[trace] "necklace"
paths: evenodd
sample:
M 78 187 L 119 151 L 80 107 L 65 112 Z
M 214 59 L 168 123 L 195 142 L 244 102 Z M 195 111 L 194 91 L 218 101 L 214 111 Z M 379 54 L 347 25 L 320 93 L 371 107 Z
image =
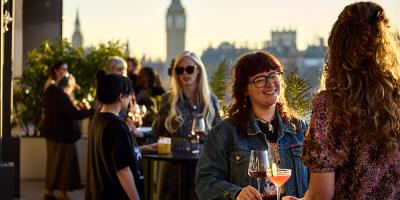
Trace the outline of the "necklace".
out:
M 257 116 L 256 115 L 256 119 L 263 123 L 267 126 L 269 132 L 273 132 L 274 130 L 274 128 L 272 124 L 271 123 L 275 118 L 276 115 L 274 115 L 270 121 L 264 119 Z

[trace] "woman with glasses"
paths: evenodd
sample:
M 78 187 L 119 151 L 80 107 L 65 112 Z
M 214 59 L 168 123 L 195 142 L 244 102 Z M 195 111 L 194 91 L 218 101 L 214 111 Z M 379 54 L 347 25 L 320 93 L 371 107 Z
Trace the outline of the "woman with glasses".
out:
M 159 113 L 153 125 L 153 131 L 160 136 L 165 136 L 177 138 L 183 138 L 184 141 L 190 141 L 193 119 L 198 115 L 202 115 L 205 120 L 206 131 L 216 124 L 220 119 L 217 96 L 212 95 L 209 88 L 206 71 L 202 62 L 193 52 L 185 51 L 176 56 L 172 72 L 171 87 L 170 91 L 163 95 L 161 106 Z M 179 171 L 177 165 L 166 163 L 162 163 L 161 168 L 161 173 L 158 194 L 163 199 L 177 199 L 177 190 L 175 185 L 170 183 L 178 182 L 176 174 Z M 194 186 L 194 177 L 189 172 L 190 176 L 186 178 L 192 191 L 185 191 L 187 195 L 185 199 L 195 199 Z M 194 172 L 195 168 L 194 164 L 187 166 L 186 170 Z
M 256 51 L 244 55 L 239 58 L 233 68 L 233 78 L 232 94 L 233 100 L 228 110 L 228 118 L 219 123 L 211 129 L 204 145 L 204 149 L 197 164 L 196 173 L 196 192 L 200 200 L 213 199 L 276 199 L 277 194 L 274 185 L 265 177 L 262 182 L 261 191 L 257 191 L 257 180 L 248 175 L 249 158 L 251 150 L 268 150 L 269 164 L 275 163 L 279 168 L 292 169 L 292 175 L 283 187 L 284 193 L 299 197 L 303 196 L 308 184 L 308 173 L 307 169 L 300 159 L 303 146 L 304 135 L 307 129 L 307 125 L 304 121 L 297 118 L 286 105 L 284 94 L 285 85 L 282 77 L 283 67 L 273 55 L 264 51 Z

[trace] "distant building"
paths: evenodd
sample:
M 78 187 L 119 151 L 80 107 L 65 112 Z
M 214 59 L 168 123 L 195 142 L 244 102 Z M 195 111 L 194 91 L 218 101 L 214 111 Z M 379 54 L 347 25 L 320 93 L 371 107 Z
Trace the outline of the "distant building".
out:
M 296 62 L 298 55 L 299 57 L 299 52 L 297 49 L 297 31 L 295 30 L 284 30 L 280 31 L 276 30 L 277 31 L 271 31 L 271 41 L 267 41 L 265 46 L 264 49 L 265 50 L 271 53 L 277 57 L 281 63 L 285 68 L 285 73 L 288 74 L 293 71 L 293 70 L 296 66 Z
M 166 63 L 168 63 L 179 53 L 185 50 L 185 43 L 186 21 L 186 16 L 185 11 L 180 1 L 181 0 L 172 0 L 167 12 L 166 18 L 167 44 L 167 52 Z M 166 68 L 163 73 L 167 74 L 166 73 Z
M 305 51 L 299 51 L 296 44 L 297 40 L 297 34 L 295 30 L 284 30 L 282 31 L 271 31 L 271 41 L 267 41 L 263 49 L 271 53 L 276 56 L 284 67 L 285 76 L 291 73 L 295 68 L 299 69 L 299 75 L 312 87 L 310 92 L 313 93 L 319 89 L 321 73 L 325 62 L 325 55 L 328 49 L 321 37 L 319 44 L 313 45 L 309 45 Z M 209 77 L 212 77 L 215 72 L 218 65 L 225 60 L 231 71 L 231 68 L 237 58 L 243 53 L 253 50 L 246 47 L 242 48 L 238 48 L 233 44 L 227 42 L 223 42 L 216 48 L 210 47 L 203 51 L 201 58 L 206 67 Z
M 125 56 L 129 57 L 130 55 L 130 51 L 129 40 L 127 40 L 125 44 Z
M 318 45 L 309 45 L 305 51 L 298 57 L 297 61 L 297 65 L 299 69 L 299 75 L 305 79 L 310 85 L 312 87 L 311 92 L 314 93 L 319 89 L 320 84 L 320 80 L 325 62 L 325 55 L 328 49 L 328 47 L 324 45 L 324 41 L 321 37 Z
M 236 48 L 234 44 L 231 44 L 227 42 L 223 42 L 216 48 L 209 47 L 205 50 L 203 52 L 201 58 L 206 68 L 208 76 L 212 78 L 212 76 L 216 70 L 217 66 L 225 60 L 229 67 L 230 68 L 231 68 L 237 58 L 242 54 L 251 50 L 246 47 L 242 48 Z
M 79 48 L 83 47 L 83 37 L 80 29 L 80 25 L 79 14 L 77 10 L 75 24 L 75 29 L 72 38 L 72 47 L 75 48 Z
M 297 32 L 294 30 L 287 30 L 277 31 L 277 30 L 271 32 L 271 40 L 270 47 L 268 48 L 272 48 L 274 49 L 279 53 L 285 53 L 296 52 L 297 50 L 296 39 L 297 41 Z

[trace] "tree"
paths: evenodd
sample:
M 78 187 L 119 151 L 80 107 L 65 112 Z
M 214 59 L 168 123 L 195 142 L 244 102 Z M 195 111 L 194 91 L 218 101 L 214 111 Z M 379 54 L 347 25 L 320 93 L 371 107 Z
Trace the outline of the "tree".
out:
M 228 70 L 228 66 L 226 62 L 226 60 L 223 60 L 218 66 L 216 71 L 214 75 L 211 79 L 211 88 L 214 94 L 221 100 L 223 99 L 226 93 L 227 85 L 226 78 L 227 80 Z
M 109 42 L 106 44 L 100 44 L 98 48 L 92 48 L 88 49 L 86 55 L 82 48 L 76 49 L 71 47 L 71 44 L 66 40 L 62 40 L 56 43 L 52 43 L 48 41 L 43 41 L 39 48 L 29 52 L 28 55 L 27 67 L 23 72 L 21 77 L 16 82 L 14 86 L 13 97 L 13 117 L 23 122 L 32 121 L 35 127 L 38 127 L 42 119 L 44 108 L 43 102 L 44 84 L 48 77 L 48 73 L 51 66 L 58 61 L 65 61 L 68 65 L 69 72 L 75 76 L 77 82 L 81 86 L 81 90 L 75 92 L 75 97 L 78 101 L 83 99 L 88 95 L 95 96 L 95 75 L 98 69 L 104 69 L 106 62 L 110 56 L 123 56 L 123 47 L 117 42 Z
M 308 118 L 311 111 L 310 94 L 309 90 L 310 92 L 311 87 L 309 85 L 304 79 L 299 76 L 298 72 L 298 68 L 297 68 L 289 74 L 285 81 L 287 86 L 285 92 L 285 96 L 289 107 L 293 109 L 300 117 L 303 117 Z
M 216 71 L 214 75 L 211 79 L 211 83 L 210 83 L 213 93 L 218 97 L 220 106 L 219 104 L 220 110 L 221 108 L 223 117 L 227 109 L 227 106 L 222 102 L 224 102 L 224 98 L 227 93 L 227 87 L 228 85 L 226 80 L 228 76 L 228 66 L 225 59 L 218 66 Z

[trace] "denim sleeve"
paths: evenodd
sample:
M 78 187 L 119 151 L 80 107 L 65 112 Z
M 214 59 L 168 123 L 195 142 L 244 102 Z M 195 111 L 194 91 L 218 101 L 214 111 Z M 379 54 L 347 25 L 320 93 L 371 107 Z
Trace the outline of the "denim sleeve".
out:
M 204 145 L 203 151 L 197 164 L 195 180 L 196 192 L 200 200 L 225 199 L 235 199 L 236 194 L 241 191 L 242 188 L 238 186 L 228 182 L 230 173 L 229 168 L 229 156 L 226 150 L 228 148 L 227 144 L 226 133 L 220 132 L 220 129 L 223 123 L 219 123 L 213 128 L 210 131 Z
M 211 99 L 212 106 L 215 112 L 215 116 L 213 122 L 212 121 L 212 126 L 216 125 L 220 120 L 221 122 L 221 117 L 219 111 L 219 106 L 218 99 L 214 94 L 213 96 L 212 94 Z

